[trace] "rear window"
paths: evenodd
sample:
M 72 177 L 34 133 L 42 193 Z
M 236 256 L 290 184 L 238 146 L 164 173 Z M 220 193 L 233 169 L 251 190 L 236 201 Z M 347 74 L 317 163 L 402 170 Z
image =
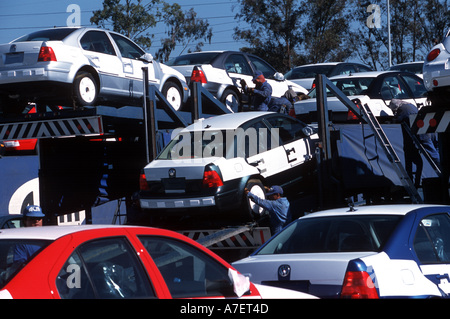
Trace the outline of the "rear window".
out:
M 14 42 L 40 41 L 61 41 L 71 33 L 77 29 L 75 28 L 63 28 L 61 29 L 52 29 L 42 30 L 25 35 L 13 41 Z
M 402 217 L 397 215 L 366 215 L 362 216 L 348 215 L 350 216 L 326 217 L 300 219 L 294 222 L 272 240 L 257 253 L 258 255 L 277 254 L 312 253 L 339 252 L 378 251 L 386 242 L 394 229 Z
M 0 289 L 4 287 L 9 280 L 28 262 L 40 251 L 45 247 L 51 243 L 51 241 L 45 240 L 24 240 L 0 240 Z
M 166 63 L 164 64 L 171 66 L 191 65 L 202 64 L 211 64 L 214 59 L 220 54 L 220 52 L 216 52 L 214 53 L 211 52 L 207 53 L 199 53 L 181 56 L 175 58 L 170 60 Z
M 333 65 L 324 65 L 320 66 L 307 66 L 295 68 L 286 73 L 285 78 L 288 79 L 293 79 L 314 78 L 318 74 L 323 74 L 328 75 L 333 70 L 335 66 Z

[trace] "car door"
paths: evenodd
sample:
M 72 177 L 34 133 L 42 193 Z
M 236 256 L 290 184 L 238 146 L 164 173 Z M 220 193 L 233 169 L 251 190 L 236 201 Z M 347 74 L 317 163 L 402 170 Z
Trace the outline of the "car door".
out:
M 100 92 L 104 95 L 124 95 L 123 71 L 121 59 L 117 55 L 115 50 L 109 38 L 105 32 L 101 31 L 92 30 L 87 32 L 80 38 L 80 44 L 84 52 L 83 52 L 91 64 L 97 69 L 100 79 Z
M 255 86 L 252 81 L 253 77 L 253 73 L 249 63 L 243 54 L 236 53 L 232 53 L 226 58 L 224 64 L 225 70 L 235 86 L 240 87 L 240 80 L 244 80 L 249 87 L 253 87 Z
M 271 131 L 276 131 L 277 129 L 279 133 L 280 145 L 282 146 L 288 165 L 287 170 L 303 163 L 311 157 L 309 141 L 303 130 L 306 125 L 287 116 L 275 116 L 267 118 L 267 122 L 271 125 Z
M 261 71 L 268 82 L 272 88 L 272 96 L 277 97 L 282 97 L 289 88 L 285 80 L 281 81 L 275 79 L 274 74 L 275 76 L 276 70 L 272 66 L 263 60 L 258 57 L 251 55 L 248 56 L 252 64 L 255 71 L 257 70 Z
M 246 158 L 247 163 L 257 168 L 262 176 L 266 178 L 274 176 L 285 171 L 289 166 L 283 145 L 279 143 L 278 132 L 271 132 L 267 125 L 263 121 L 259 120 L 246 127 L 244 134 L 240 137 L 242 147 L 240 148 L 246 153 L 242 155 Z
M 118 34 L 110 33 L 110 34 L 120 53 L 123 66 L 123 72 L 126 83 L 128 86 L 129 93 L 131 98 L 142 96 L 143 88 L 143 67 L 148 67 L 148 72 L 149 84 L 157 84 L 154 68 L 152 63 L 149 63 L 139 59 L 145 52 L 130 40 Z
M 450 216 L 445 213 L 429 215 L 421 219 L 413 238 L 413 245 L 414 251 L 420 262 L 420 269 L 425 277 L 438 286 L 441 291 L 450 296 Z

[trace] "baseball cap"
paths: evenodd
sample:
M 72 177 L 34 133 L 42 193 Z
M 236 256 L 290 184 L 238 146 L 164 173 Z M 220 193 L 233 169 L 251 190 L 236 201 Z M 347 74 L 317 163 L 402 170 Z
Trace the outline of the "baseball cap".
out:
M 36 205 L 32 205 L 25 207 L 25 209 L 23 211 L 23 215 L 27 217 L 35 217 L 37 218 L 41 217 L 45 217 L 45 214 L 43 214 L 41 207 Z
M 263 75 L 263 73 L 259 70 L 257 70 L 256 69 L 255 74 L 252 80 L 255 81 L 258 77 Z
M 275 185 L 276 186 L 272 186 L 266 194 L 266 196 L 269 196 L 274 194 L 278 194 L 282 195 L 283 194 L 283 190 L 282 187 Z

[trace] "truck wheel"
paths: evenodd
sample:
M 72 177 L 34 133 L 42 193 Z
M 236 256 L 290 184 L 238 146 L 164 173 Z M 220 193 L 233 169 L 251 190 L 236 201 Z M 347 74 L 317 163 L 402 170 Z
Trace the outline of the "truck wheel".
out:
M 261 216 L 262 211 L 263 213 L 263 208 L 257 205 L 244 194 L 245 198 L 243 204 L 243 215 L 244 219 L 249 220 L 258 220 Z M 261 181 L 257 179 L 252 179 L 247 182 L 246 188 L 253 194 L 265 200 L 265 192 L 264 187 Z
M 182 92 L 179 86 L 175 83 L 171 81 L 167 81 L 164 85 L 161 92 L 166 99 L 177 112 L 181 107 L 183 102 L 183 97 Z
M 221 101 L 227 108 L 235 113 L 239 112 L 239 105 L 240 103 L 239 96 L 235 91 L 230 89 L 226 89 L 223 93 L 221 99 Z
M 80 106 L 94 106 L 97 99 L 98 93 L 98 87 L 96 82 L 92 74 L 87 72 L 81 72 L 76 75 L 73 85 L 74 92 L 74 96 L 76 104 Z

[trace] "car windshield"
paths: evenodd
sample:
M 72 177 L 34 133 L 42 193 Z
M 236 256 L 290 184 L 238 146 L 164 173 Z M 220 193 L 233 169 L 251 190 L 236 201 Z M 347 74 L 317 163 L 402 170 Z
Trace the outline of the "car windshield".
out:
M 211 64 L 214 59 L 221 53 L 219 52 L 210 52 L 206 53 L 198 53 L 180 56 L 170 60 L 164 64 L 171 66 L 191 65 L 200 64 Z
M 7 282 L 28 262 L 43 248 L 52 242 L 48 240 L 40 240 L 10 239 L 0 240 L 0 289 L 4 287 Z
M 333 65 L 321 65 L 319 66 L 306 66 L 294 68 L 293 69 L 286 73 L 285 78 L 289 80 L 292 79 L 315 78 L 316 74 L 322 74 L 327 75 L 332 71 L 335 66 Z
M 347 77 L 349 78 L 335 79 L 330 81 L 347 96 L 362 95 L 367 95 L 367 90 L 375 78 L 371 77 L 363 77 L 359 78 L 351 77 Z M 312 98 L 316 98 L 316 89 L 313 89 L 308 95 Z M 335 96 L 327 87 L 327 97 L 333 97 Z
M 279 254 L 313 253 L 342 252 L 379 251 L 387 241 L 395 227 L 403 216 L 397 215 L 350 215 L 346 216 L 337 216 L 299 219 L 291 224 L 258 251 L 256 255 Z
M 53 29 L 43 30 L 31 33 L 23 36 L 13 41 L 14 42 L 40 41 L 61 41 L 71 33 L 77 29 L 75 28 L 63 28 L 59 29 Z

